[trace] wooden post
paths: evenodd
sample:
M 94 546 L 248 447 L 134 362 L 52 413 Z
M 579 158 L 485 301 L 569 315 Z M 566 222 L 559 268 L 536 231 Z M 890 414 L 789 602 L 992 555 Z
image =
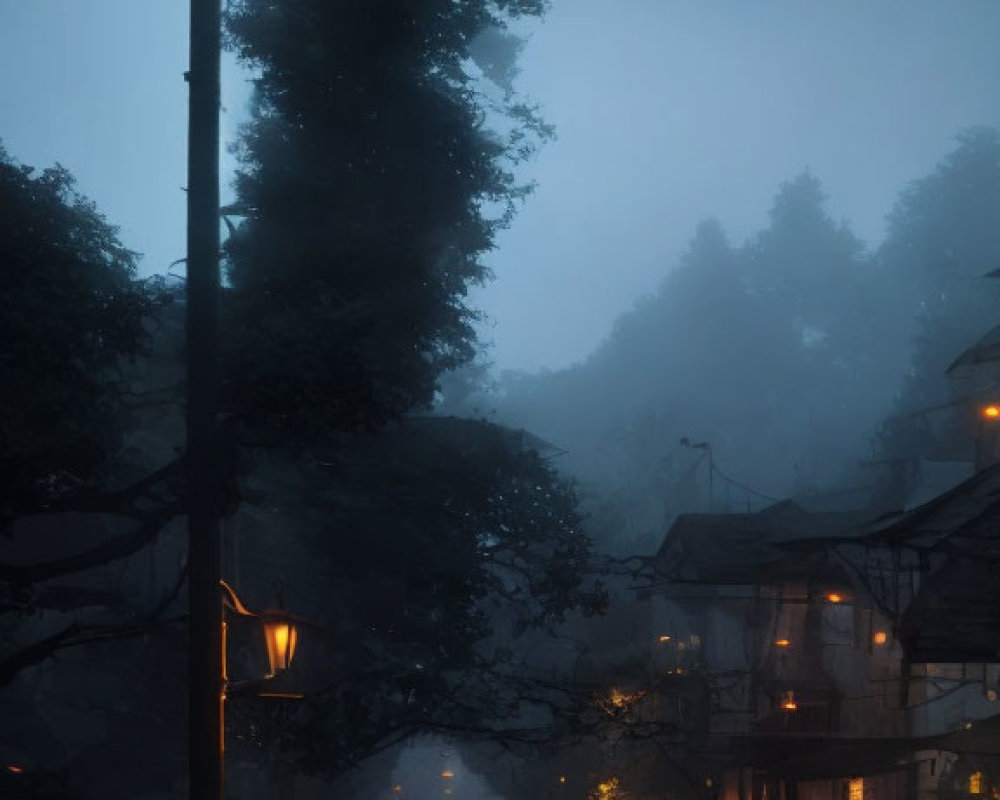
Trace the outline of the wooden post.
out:
M 189 641 L 189 757 L 190 797 L 194 800 L 223 800 L 223 679 L 221 674 L 223 613 L 220 586 L 220 497 L 223 480 L 217 433 L 218 395 L 219 217 L 219 137 L 221 0 L 190 0 L 190 68 L 186 76 L 189 86 L 187 260 L 186 310 L 187 422 Z

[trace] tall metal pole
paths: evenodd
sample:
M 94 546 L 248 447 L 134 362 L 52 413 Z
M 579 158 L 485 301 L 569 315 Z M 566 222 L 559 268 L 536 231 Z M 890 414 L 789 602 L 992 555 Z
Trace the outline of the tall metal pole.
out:
M 189 85 L 187 295 L 186 306 L 188 523 L 189 527 L 188 581 L 189 585 L 189 741 L 190 797 L 194 800 L 223 800 L 223 679 L 221 670 L 223 609 L 219 585 L 221 564 L 220 529 L 220 498 L 223 479 L 217 432 L 218 395 L 219 221 L 219 137 L 221 0 L 190 0 L 190 68 L 187 78 Z

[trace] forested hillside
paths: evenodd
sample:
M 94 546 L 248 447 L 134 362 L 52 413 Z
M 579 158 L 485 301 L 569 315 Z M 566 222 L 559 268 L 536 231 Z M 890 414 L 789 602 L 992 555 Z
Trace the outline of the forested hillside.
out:
M 943 374 L 949 362 L 995 323 L 996 281 L 981 277 L 1000 262 L 1000 227 L 996 213 L 1000 179 L 1000 147 L 995 130 L 967 130 L 933 173 L 904 188 L 890 217 L 885 241 L 867 249 L 848 226 L 829 217 L 820 178 L 806 171 L 779 187 L 766 228 L 743 243 L 730 242 L 718 220 L 701 223 L 679 263 L 667 268 L 661 287 L 620 316 L 604 343 L 584 361 L 566 370 L 536 374 L 506 374 L 498 389 L 472 395 L 469 405 L 496 411 L 499 420 L 527 428 L 566 452 L 556 463 L 579 479 L 590 504 L 595 532 L 607 543 L 652 545 L 672 515 L 688 510 L 754 510 L 785 496 L 827 508 L 892 506 L 906 503 L 906 487 L 889 488 L 900 469 L 914 481 L 922 459 L 934 458 L 945 443 L 932 441 L 919 410 L 945 402 L 962 388 Z

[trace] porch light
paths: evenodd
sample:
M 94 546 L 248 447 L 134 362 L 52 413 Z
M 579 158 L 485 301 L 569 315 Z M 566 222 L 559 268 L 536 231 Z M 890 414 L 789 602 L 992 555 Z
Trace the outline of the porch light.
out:
M 848 800 L 864 800 L 864 778 L 856 778 L 850 779 L 849 783 Z
M 877 631 L 872 635 L 872 640 L 875 645 L 885 645 L 887 642 L 887 633 L 884 631 Z
M 994 404 L 990 404 L 981 408 L 980 411 L 981 416 L 985 419 L 994 420 L 1000 419 L 1000 405 Z
M 838 604 L 843 602 L 843 596 L 835 592 L 831 592 L 826 595 L 826 599 L 829 603 L 834 604 Z

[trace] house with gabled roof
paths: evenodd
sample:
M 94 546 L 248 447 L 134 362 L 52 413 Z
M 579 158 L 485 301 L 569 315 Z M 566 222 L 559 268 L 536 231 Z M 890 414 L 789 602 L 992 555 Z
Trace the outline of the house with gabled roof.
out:
M 994 504 L 1000 504 L 1000 471 L 987 472 L 910 513 L 872 520 L 862 513 L 813 513 L 791 502 L 779 503 L 755 514 L 695 514 L 678 517 L 655 555 L 656 589 L 651 637 L 655 667 L 667 675 L 680 669 L 699 673 L 707 713 L 697 721 L 705 752 L 687 763 L 703 772 L 714 797 L 736 800 L 898 800 L 919 797 L 971 796 L 992 791 L 993 783 L 982 753 L 970 762 L 969 747 L 983 747 L 982 720 L 992 714 L 999 674 L 985 662 L 1000 660 L 1000 570 L 992 570 L 993 560 L 967 557 L 989 534 Z M 988 611 L 976 607 L 984 592 L 995 600 Z M 661 714 L 684 708 L 661 698 Z M 671 681 L 660 682 L 659 694 L 670 696 Z

